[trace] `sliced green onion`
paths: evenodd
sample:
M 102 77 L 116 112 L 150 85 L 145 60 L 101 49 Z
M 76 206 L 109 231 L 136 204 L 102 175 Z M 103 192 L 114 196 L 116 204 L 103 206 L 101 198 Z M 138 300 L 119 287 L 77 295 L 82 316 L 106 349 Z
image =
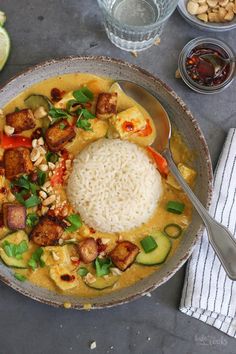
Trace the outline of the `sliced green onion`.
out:
M 32 257 L 28 262 L 28 266 L 34 270 L 37 268 L 37 263 Z
M 164 230 L 163 230 L 166 235 L 172 238 L 178 238 L 182 233 L 182 228 L 177 224 L 171 223 L 173 224 L 169 224 L 165 226 Z
M 185 206 L 185 204 L 181 202 L 175 201 L 169 201 L 166 206 L 167 211 L 175 214 L 182 214 L 184 210 Z
M 150 236 L 147 236 L 142 240 L 140 242 L 145 253 L 148 253 L 152 251 L 157 248 L 158 245 L 157 244 L 155 240 L 152 236 L 148 235 Z
M 15 249 L 16 245 L 15 244 L 11 244 L 7 241 L 4 241 L 2 245 L 3 248 L 5 252 L 8 257 L 14 257 L 15 253 Z
M 22 282 L 26 280 L 27 278 L 23 275 L 19 273 L 15 273 L 14 276 L 17 280 Z
M 43 256 L 44 251 L 42 247 L 40 247 L 35 250 L 30 259 L 28 262 L 28 266 L 34 270 L 38 267 L 38 264 L 40 267 L 44 267 L 45 266 L 45 262 L 41 259 L 42 254 Z
M 23 240 L 18 244 L 17 249 L 17 254 L 21 254 L 25 253 L 28 249 L 28 245 L 26 241 L 24 240 Z
M 21 254 L 16 254 L 15 257 L 17 260 L 21 260 L 23 258 Z
M 18 259 L 22 259 L 22 254 L 26 252 L 28 249 L 28 245 L 26 241 L 24 240 L 22 240 L 19 244 L 15 244 L 11 243 L 6 240 L 7 241 L 4 241 L 2 246 L 4 250 L 8 257 L 12 257 Z
M 89 271 L 88 270 L 88 269 L 84 267 L 80 267 L 78 270 L 78 274 L 82 277 L 87 275 Z

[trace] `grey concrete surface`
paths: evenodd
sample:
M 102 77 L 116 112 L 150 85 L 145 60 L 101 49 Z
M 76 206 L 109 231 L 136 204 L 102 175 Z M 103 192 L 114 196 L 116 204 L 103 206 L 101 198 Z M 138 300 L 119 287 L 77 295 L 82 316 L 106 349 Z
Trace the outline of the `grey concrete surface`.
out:
M 70 310 L 56 309 L 33 301 L 18 294 L 3 284 L 0 284 L 0 354 L 64 354 L 68 353 L 79 354 L 93 353 L 146 354 L 231 354 L 236 353 L 235 340 L 197 320 L 188 317 L 178 311 L 184 274 L 183 267 L 170 281 L 152 293 L 152 298 L 144 297 L 129 304 L 110 309 L 88 312 L 78 312 Z M 177 65 L 178 54 L 187 41 L 195 37 L 209 34 L 193 28 L 183 20 L 177 12 L 170 19 L 163 34 L 160 45 L 152 48 L 135 58 L 113 46 L 106 37 L 101 21 L 100 13 L 95 0 L 0 0 L 0 9 L 5 11 L 8 19 L 6 26 L 10 34 L 12 42 L 11 55 L 5 68 L 0 74 L 1 85 L 13 75 L 32 65 L 51 58 L 58 58 L 70 55 L 107 55 L 137 64 L 158 76 L 173 88 L 186 102 L 198 120 L 209 145 L 213 163 L 215 165 L 228 129 L 236 125 L 236 111 L 235 94 L 236 82 L 224 92 L 214 96 L 204 96 L 190 91 L 180 80 L 176 80 L 174 76 Z M 236 50 L 236 30 L 223 34 L 211 35 L 223 39 Z M 98 347 L 91 352 L 89 345 L 94 339 Z

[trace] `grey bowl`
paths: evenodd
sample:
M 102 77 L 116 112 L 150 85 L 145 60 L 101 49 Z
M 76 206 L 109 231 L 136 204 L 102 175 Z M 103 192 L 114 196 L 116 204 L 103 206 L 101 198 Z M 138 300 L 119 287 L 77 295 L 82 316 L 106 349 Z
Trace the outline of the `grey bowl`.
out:
M 149 90 L 160 100 L 170 117 L 175 126 L 180 130 L 184 137 L 188 146 L 196 152 L 196 167 L 198 175 L 195 191 L 202 203 L 208 207 L 211 199 L 212 189 L 212 172 L 210 156 L 206 142 L 202 133 L 196 121 L 188 109 L 179 97 L 164 83 L 139 67 L 114 59 L 103 57 L 70 57 L 59 60 L 52 60 L 36 66 L 28 70 L 9 81 L 0 91 L 0 107 L 2 107 L 21 92 L 32 85 L 47 78 L 68 73 L 79 72 L 87 72 L 111 77 L 115 79 L 124 79 L 132 81 L 136 83 L 142 83 L 143 87 Z M 127 302 L 153 290 L 165 282 L 174 275 L 179 268 L 184 264 L 189 257 L 197 240 L 201 237 L 201 220 L 195 211 L 192 222 L 184 236 L 179 247 L 174 256 L 165 263 L 162 268 L 148 277 L 140 281 L 134 285 L 116 292 L 93 298 L 83 298 L 54 293 L 45 289 L 36 286 L 28 282 L 20 283 L 14 278 L 12 270 L 0 263 L 0 279 L 9 286 L 23 294 L 38 301 L 55 306 L 62 307 L 65 302 L 71 303 L 73 309 L 82 309 L 84 304 L 91 303 L 94 308 L 101 308 L 113 306 Z
M 231 22 L 221 23 L 205 23 L 197 18 L 197 17 L 192 15 L 188 13 L 187 8 L 187 6 L 188 0 L 180 0 L 177 8 L 182 17 L 189 23 L 195 27 L 199 28 L 198 29 L 215 32 L 222 32 L 231 30 L 236 28 L 236 15 L 235 17 Z

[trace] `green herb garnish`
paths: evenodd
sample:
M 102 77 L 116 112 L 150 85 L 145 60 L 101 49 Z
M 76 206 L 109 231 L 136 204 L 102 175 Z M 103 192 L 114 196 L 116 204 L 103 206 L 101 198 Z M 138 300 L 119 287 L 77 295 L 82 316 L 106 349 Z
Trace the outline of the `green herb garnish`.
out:
M 73 232 L 77 230 L 82 226 L 82 222 L 81 217 L 77 214 L 72 214 L 65 219 L 70 222 L 71 225 L 66 228 L 66 231 L 71 232 Z
M 8 257 L 19 259 L 17 260 L 22 259 L 22 254 L 26 252 L 28 249 L 28 245 L 26 241 L 24 240 L 22 240 L 19 244 L 15 244 L 8 242 L 10 241 L 5 240 L 2 245 L 3 248 Z
M 27 279 L 26 276 L 23 275 L 19 273 L 14 273 L 14 277 L 19 281 L 23 282 Z
M 78 121 L 77 119 L 76 125 L 77 127 L 82 129 L 86 131 L 92 131 L 91 126 L 91 122 L 90 124 L 89 119 L 94 119 L 95 117 L 95 115 L 94 115 L 86 109 L 78 109 L 77 112 L 79 116 L 78 117 Z
M 78 272 L 78 273 L 81 277 L 85 276 L 89 273 L 88 269 L 84 267 L 80 267 L 77 272 Z
M 75 99 L 78 103 L 86 103 L 92 100 L 93 100 L 94 95 L 93 94 L 87 87 L 82 87 L 82 88 L 73 92 L 73 95 Z
M 70 118 L 70 115 L 64 110 L 58 108 L 52 107 L 51 108 L 48 113 L 49 115 L 52 119 L 51 124 L 55 123 L 58 120 L 62 118 L 66 118 L 64 119 Z
M 15 194 L 16 200 L 27 208 L 33 207 L 41 203 L 41 202 L 36 193 L 39 189 L 38 185 L 29 181 L 29 177 L 24 175 L 13 181 L 11 183 L 11 189 L 15 186 L 22 188 L 20 192 Z
M 67 103 L 66 108 L 69 113 L 70 113 L 71 108 L 74 104 L 78 104 L 77 105 L 81 103 L 77 102 L 77 100 L 73 99 L 71 101 L 70 99 Z
M 27 215 L 26 220 L 26 225 L 30 227 L 33 227 L 38 223 L 39 219 L 38 215 L 35 213 L 31 213 Z
M 95 267 L 97 276 L 102 277 L 100 276 L 108 275 L 110 272 L 110 267 L 112 266 L 112 262 L 110 258 L 99 258 L 97 257 L 95 261 Z
M 39 170 L 37 172 L 37 179 L 38 183 L 40 186 L 44 185 L 44 184 L 46 180 L 47 176 L 46 172 Z
M 23 192 L 19 193 L 16 193 L 15 195 L 16 199 L 19 203 L 23 205 L 27 208 L 30 208 L 38 205 L 42 202 L 41 201 L 39 197 L 35 195 L 31 195 L 29 198 L 25 199 L 24 198 L 25 193 Z
M 15 186 L 17 186 L 25 190 L 30 191 L 34 194 L 36 193 L 36 192 L 39 188 L 36 184 L 29 181 L 29 177 L 27 175 L 23 175 L 16 179 L 11 182 L 11 188 Z
M 79 114 L 79 118 L 80 116 L 85 119 L 94 119 L 96 116 L 89 111 L 85 108 L 81 109 L 80 108 L 77 111 L 78 116 Z
M 59 158 L 59 156 L 55 153 L 51 152 L 47 152 L 46 157 L 47 162 L 51 162 L 55 164 L 58 160 Z
M 28 266 L 35 270 L 38 266 L 43 267 L 45 266 L 45 263 L 41 258 L 43 254 L 43 248 L 39 247 L 41 248 L 37 248 L 33 254 L 28 262 Z
M 81 119 L 77 121 L 76 125 L 77 127 L 82 129 L 86 131 L 92 131 L 91 127 L 91 123 L 87 120 L 85 119 Z

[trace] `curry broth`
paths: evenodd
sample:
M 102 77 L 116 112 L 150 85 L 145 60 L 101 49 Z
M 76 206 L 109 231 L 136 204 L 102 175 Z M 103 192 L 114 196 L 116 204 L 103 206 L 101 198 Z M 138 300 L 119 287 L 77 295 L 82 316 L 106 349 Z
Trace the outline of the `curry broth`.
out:
M 128 240 L 140 246 L 140 240 L 145 236 L 151 234 L 152 230 L 157 229 L 162 231 L 167 224 L 174 223 L 178 224 L 185 230 L 191 221 L 192 206 L 185 194 L 181 191 L 171 188 L 163 179 L 163 195 L 154 215 L 145 225 L 130 231 L 117 234 L 108 234 L 96 232 L 94 238 L 110 238 L 109 247 L 112 248 L 118 239 Z M 48 79 L 30 87 L 10 102 L 4 108 L 4 115 L 13 111 L 17 108 L 24 109 L 24 99 L 31 94 L 40 94 L 50 97 L 50 93 L 52 88 L 56 87 L 64 91 L 72 91 L 85 84 L 96 95 L 104 91 L 109 91 L 113 81 L 106 78 L 101 78 L 94 75 L 75 73 Z M 161 266 L 146 266 L 135 264 L 122 273 L 117 283 L 111 288 L 100 291 L 90 288 L 79 278 L 79 284 L 76 288 L 66 291 L 67 294 L 89 297 L 97 296 L 129 286 L 151 274 Z M 73 142 L 66 144 L 66 149 L 74 155 L 79 153 L 86 145 L 99 138 L 104 137 L 107 133 L 108 125 L 106 121 L 102 121 L 95 119 L 92 125 L 94 132 L 86 132 L 79 130 Z M 30 270 L 21 270 L 17 271 L 27 276 L 30 281 L 37 285 L 54 291 L 61 292 L 50 278 L 48 268 L 38 268 L 34 271 Z M 193 157 L 191 152 L 184 143 L 180 135 L 175 131 L 171 143 L 171 148 L 176 162 L 180 162 L 190 164 Z M 146 118 L 150 118 L 145 110 L 131 99 L 124 94 L 119 93 L 118 100 L 118 111 L 137 105 Z M 166 211 L 166 203 L 170 200 L 176 200 L 176 199 L 184 203 L 185 207 L 184 213 L 180 215 L 170 213 Z M 151 119 L 152 135 L 145 138 L 134 137 L 130 140 L 139 144 L 147 145 L 152 143 L 155 137 L 155 128 Z M 168 258 L 173 255 L 181 240 L 181 237 L 177 239 L 171 239 L 172 247 Z M 30 136 L 32 131 L 22 132 L 22 135 Z M 3 128 L 5 121 L 2 119 L 0 123 L 0 128 Z M 80 240 L 81 236 L 77 235 L 77 236 Z M 35 246 L 31 246 L 33 251 Z M 63 190 L 64 197 L 65 199 L 65 194 Z

